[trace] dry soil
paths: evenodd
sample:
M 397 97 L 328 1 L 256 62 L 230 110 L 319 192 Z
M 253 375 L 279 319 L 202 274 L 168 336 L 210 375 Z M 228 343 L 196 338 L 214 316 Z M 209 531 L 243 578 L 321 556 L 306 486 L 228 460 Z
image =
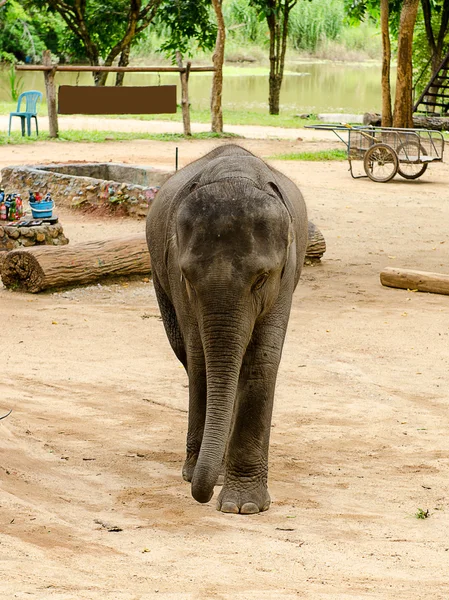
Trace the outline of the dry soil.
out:
M 14 411 L 0 423 L 0 594 L 1 599 L 78 600 L 291 600 L 299 598 L 310 600 L 447 600 L 449 593 L 449 297 L 381 287 L 378 274 L 385 265 L 449 272 L 449 176 L 446 164 L 432 165 L 420 181 L 379 184 L 349 177 L 346 163 L 280 162 L 268 157 L 315 142 L 258 139 L 241 143 L 293 178 L 304 193 L 311 218 L 326 236 L 328 249 L 321 264 L 306 267 L 295 295 L 277 388 L 272 431 L 269 484 L 273 502 L 270 511 L 250 517 L 217 513 L 213 503 L 197 505 L 181 475 L 187 419 L 187 379 L 166 341 L 151 281 L 123 281 L 32 295 L 0 289 L 1 352 L 0 412 Z M 139 141 L 101 144 L 44 143 L 0 148 L 0 165 L 75 160 L 112 160 L 172 168 L 175 143 Z M 145 223 L 123 219 L 103 219 L 59 210 L 60 219 L 71 242 L 103 238 L 142 230 Z M 179 141 L 181 164 L 186 164 L 222 141 Z

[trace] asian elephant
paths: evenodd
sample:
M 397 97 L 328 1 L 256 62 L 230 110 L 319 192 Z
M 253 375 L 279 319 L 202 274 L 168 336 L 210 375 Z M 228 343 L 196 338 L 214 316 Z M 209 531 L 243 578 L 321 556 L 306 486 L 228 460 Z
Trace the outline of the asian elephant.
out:
M 183 478 L 190 482 L 193 497 L 200 503 L 208 502 L 219 479 L 224 483 L 218 498 L 217 509 L 227 513 L 251 514 L 269 509 L 270 499 L 267 487 L 269 441 L 275 384 L 294 291 L 299 279 L 307 244 L 308 226 L 306 207 L 301 193 L 292 181 L 243 148 L 230 143 L 216 149 L 177 172 L 160 189 L 151 207 L 147 222 L 147 240 L 151 259 L 154 285 L 167 336 L 176 355 L 187 371 L 189 382 L 189 409 L 186 458 L 183 468 Z

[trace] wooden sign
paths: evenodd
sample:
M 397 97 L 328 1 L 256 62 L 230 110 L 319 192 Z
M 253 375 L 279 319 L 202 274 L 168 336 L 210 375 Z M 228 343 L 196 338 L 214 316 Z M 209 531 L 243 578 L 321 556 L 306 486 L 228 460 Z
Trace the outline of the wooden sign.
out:
M 58 92 L 58 114 L 82 114 L 86 115 L 93 114 L 155 114 L 176 113 L 176 85 L 121 87 L 123 86 L 75 86 L 61 85 Z

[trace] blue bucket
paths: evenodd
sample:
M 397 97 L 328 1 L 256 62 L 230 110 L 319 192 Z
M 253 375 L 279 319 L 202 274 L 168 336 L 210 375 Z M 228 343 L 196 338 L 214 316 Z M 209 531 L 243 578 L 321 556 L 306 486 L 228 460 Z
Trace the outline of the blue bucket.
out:
M 54 207 L 54 201 L 43 202 L 29 202 L 32 213 L 33 218 L 37 219 L 48 218 L 52 217 L 52 211 Z

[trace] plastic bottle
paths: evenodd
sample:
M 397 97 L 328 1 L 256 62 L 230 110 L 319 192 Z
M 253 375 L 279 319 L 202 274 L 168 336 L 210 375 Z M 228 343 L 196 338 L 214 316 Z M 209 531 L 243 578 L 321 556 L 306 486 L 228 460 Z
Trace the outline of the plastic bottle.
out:
M 14 221 L 15 219 L 16 207 L 16 203 L 15 199 L 12 199 L 9 211 L 8 220 L 10 221 Z

